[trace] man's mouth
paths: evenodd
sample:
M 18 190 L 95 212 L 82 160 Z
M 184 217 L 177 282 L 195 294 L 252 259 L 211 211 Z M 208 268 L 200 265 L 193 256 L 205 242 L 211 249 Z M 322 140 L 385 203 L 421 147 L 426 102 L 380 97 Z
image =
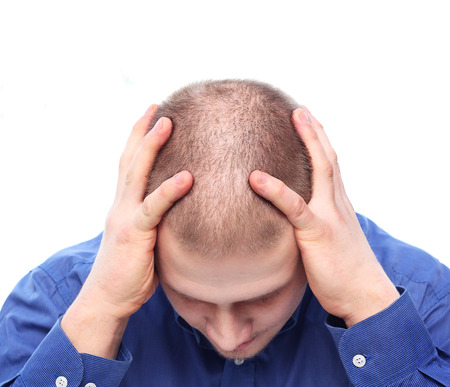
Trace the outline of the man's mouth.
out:
M 235 351 L 238 351 L 243 349 L 250 345 L 255 339 L 257 337 L 253 337 L 253 338 L 243 343 L 236 348 Z

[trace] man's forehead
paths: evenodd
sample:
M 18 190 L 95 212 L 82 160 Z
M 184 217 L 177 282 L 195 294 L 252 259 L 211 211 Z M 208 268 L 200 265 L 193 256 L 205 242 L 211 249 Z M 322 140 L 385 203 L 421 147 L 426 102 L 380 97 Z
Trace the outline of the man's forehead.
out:
M 289 285 L 289 281 L 278 286 L 272 286 L 268 288 L 268 290 L 264 288 L 254 287 L 251 292 L 245 294 L 244 298 L 240 297 L 235 299 L 229 300 L 230 303 L 242 303 L 244 302 L 249 303 L 258 301 L 262 299 L 274 296 L 280 292 Z M 192 301 L 201 302 L 218 303 L 207 299 L 211 296 L 207 292 L 206 297 L 198 298 L 195 297 L 191 294 L 187 294 L 179 290 L 176 287 L 166 282 L 163 284 L 165 288 L 169 288 L 173 292 L 184 298 Z
M 236 254 L 225 257 L 201 257 L 191 252 L 184 250 L 165 226 L 158 232 L 158 251 L 157 266 L 162 281 L 178 292 L 191 297 L 202 299 L 215 293 L 230 292 L 237 293 L 233 296 L 241 299 L 244 293 L 249 293 L 247 298 L 251 298 L 261 296 L 261 292 L 269 293 L 281 287 L 289 280 L 299 261 L 299 254 L 293 233 L 285 232 L 274 247 L 253 256 Z

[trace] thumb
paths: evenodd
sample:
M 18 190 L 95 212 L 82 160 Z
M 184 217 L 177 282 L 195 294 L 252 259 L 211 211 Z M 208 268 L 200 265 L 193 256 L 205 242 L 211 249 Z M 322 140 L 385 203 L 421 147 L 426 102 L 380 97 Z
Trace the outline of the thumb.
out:
M 302 231 L 306 231 L 315 227 L 317 221 L 315 216 L 301 196 L 288 187 L 280 180 L 261 171 L 256 170 L 251 173 L 249 180 L 249 182 L 253 190 L 259 195 L 269 201 L 285 214 L 294 227 Z

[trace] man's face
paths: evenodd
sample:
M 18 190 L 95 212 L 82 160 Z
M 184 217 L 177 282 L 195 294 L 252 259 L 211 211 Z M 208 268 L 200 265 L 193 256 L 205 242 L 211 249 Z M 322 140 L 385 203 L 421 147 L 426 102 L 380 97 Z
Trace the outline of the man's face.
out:
M 222 356 L 232 359 L 242 359 L 251 357 L 262 351 L 284 325 L 299 305 L 306 286 L 306 278 L 292 228 L 288 227 L 275 246 L 254 256 L 233 255 L 226 257 L 200 257 L 186 251 L 178 244 L 167 226 L 161 225 L 158 231 L 158 271 L 161 284 L 172 305 L 181 317 L 205 336 Z

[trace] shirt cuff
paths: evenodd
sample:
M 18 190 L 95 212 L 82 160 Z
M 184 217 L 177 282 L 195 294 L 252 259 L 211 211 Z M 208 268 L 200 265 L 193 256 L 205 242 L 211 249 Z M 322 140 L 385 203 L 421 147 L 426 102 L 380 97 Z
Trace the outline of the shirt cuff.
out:
M 350 380 L 354 385 L 377 386 L 388 384 L 413 372 L 423 364 L 427 362 L 430 357 L 436 355 L 436 350 L 428 332 L 407 291 L 403 288 L 397 287 L 401 296 L 386 309 L 346 329 L 341 320 L 331 315 L 327 318 L 326 325 L 334 340 L 344 367 Z
M 132 360 L 130 352 L 122 345 L 119 350 L 118 356 L 116 360 L 102 358 L 91 355 L 78 353 L 60 326 L 60 318 L 41 343 L 27 362 L 21 372 L 21 378 L 27 387 L 58 386 L 79 386 L 90 385 L 114 387 L 119 385 L 129 366 Z

